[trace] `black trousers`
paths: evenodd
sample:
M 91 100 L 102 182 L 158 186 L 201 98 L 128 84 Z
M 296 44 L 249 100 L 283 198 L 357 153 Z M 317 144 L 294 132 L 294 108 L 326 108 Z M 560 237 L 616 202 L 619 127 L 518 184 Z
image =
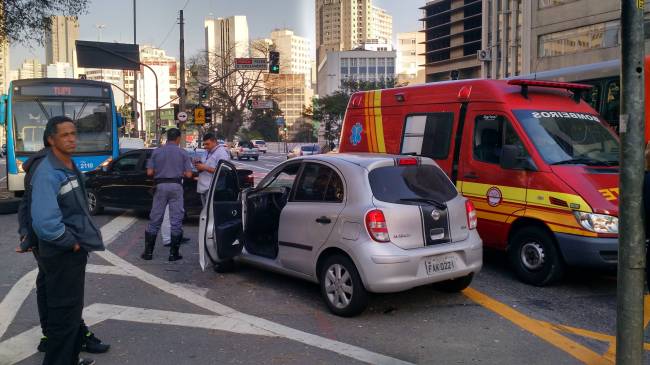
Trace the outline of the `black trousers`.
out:
M 38 247 L 32 247 L 33 254 L 37 262 L 38 270 L 36 281 L 36 289 L 38 313 L 43 336 L 48 337 L 47 322 L 48 315 L 47 306 L 47 298 L 45 284 L 45 273 L 42 262 L 40 261 L 40 257 Z M 85 335 L 90 332 L 82 318 L 80 325 L 80 330 Z
M 42 296 L 44 292 L 45 334 L 48 338 L 46 351 L 43 365 L 77 365 L 84 334 L 80 326 L 84 301 L 85 272 L 88 254 L 83 248 L 77 252 L 55 252 L 51 250 L 47 254 L 40 248 L 39 263 L 44 274 L 44 286 L 41 291 Z

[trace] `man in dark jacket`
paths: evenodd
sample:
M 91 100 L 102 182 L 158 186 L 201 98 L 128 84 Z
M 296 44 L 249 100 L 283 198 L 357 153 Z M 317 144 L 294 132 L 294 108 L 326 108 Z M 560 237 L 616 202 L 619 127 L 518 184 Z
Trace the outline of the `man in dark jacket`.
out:
M 79 359 L 84 334 L 80 329 L 84 295 L 85 271 L 89 252 L 104 250 L 104 246 L 99 228 L 93 222 L 88 212 L 88 207 L 83 177 L 72 160 L 72 154 L 76 148 L 76 129 L 72 120 L 66 117 L 54 117 L 48 121 L 43 138 L 48 142 L 50 149 L 35 170 L 31 182 L 31 212 L 32 226 L 38 238 L 38 247 L 39 259 L 46 277 L 45 288 L 47 295 L 47 344 L 43 365 L 53 365 L 94 364 L 93 360 Z
M 37 167 L 47 155 L 50 147 L 45 147 L 27 160 L 23 165 L 25 173 L 24 181 L 25 191 L 18 210 L 19 232 L 21 239 L 20 245 L 15 251 L 21 253 L 32 252 L 37 262 L 38 270 L 38 274 L 36 280 L 36 287 L 37 305 L 40 323 L 42 331 L 42 336 L 38 346 L 38 351 L 45 352 L 47 344 L 47 293 L 45 287 L 46 279 L 42 264 L 39 257 L 38 246 L 38 238 L 32 228 L 31 215 L 31 182 L 33 174 Z M 82 350 L 91 353 L 104 353 L 109 350 L 110 345 L 104 343 L 92 333 L 82 320 L 80 326 L 80 331 L 84 334 L 82 346 Z M 49 145 L 48 141 L 44 141 L 45 146 Z

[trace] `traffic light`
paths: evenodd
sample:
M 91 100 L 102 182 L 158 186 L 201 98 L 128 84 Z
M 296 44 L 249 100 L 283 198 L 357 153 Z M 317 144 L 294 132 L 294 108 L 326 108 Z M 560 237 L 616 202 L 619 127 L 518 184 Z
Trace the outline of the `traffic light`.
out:
M 178 115 L 180 111 L 180 105 L 178 104 L 173 104 L 174 118 L 174 120 L 178 120 Z
M 280 53 L 276 51 L 270 51 L 269 54 L 269 73 L 275 74 L 279 74 L 280 72 Z
M 209 87 L 205 86 L 207 87 L 200 87 L 199 90 L 199 98 L 200 100 L 207 99 L 208 97 L 209 91 Z
M 247 108 L 247 109 L 252 110 L 253 110 L 253 101 L 252 99 L 248 99 L 246 104 Z
M 205 110 L 205 122 L 208 123 L 212 123 L 212 108 L 208 107 L 206 107 Z

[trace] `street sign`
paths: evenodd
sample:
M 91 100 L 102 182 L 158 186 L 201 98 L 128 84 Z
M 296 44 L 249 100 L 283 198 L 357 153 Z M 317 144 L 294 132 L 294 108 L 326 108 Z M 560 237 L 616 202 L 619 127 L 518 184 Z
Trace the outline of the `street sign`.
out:
M 264 58 L 235 58 L 235 70 L 268 70 L 268 61 Z
M 203 125 L 201 124 L 205 124 L 205 118 L 206 114 L 205 112 L 205 108 L 201 107 L 196 107 L 194 110 L 194 123 L 198 125 L 198 124 Z
M 254 100 L 256 99 L 252 100 L 252 108 L 255 109 L 273 109 L 273 100 Z
M 188 117 L 187 113 L 185 112 L 179 112 L 177 116 L 178 120 L 181 122 L 186 122 Z

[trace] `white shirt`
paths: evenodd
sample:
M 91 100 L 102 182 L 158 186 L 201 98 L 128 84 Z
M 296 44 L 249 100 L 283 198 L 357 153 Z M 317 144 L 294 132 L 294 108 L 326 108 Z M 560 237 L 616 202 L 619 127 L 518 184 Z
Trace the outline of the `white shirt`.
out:
M 223 145 L 219 145 L 209 152 L 206 157 L 202 162 L 202 163 L 211 168 L 216 168 L 220 160 L 229 160 L 229 154 L 226 149 Z M 203 171 L 199 173 L 197 185 L 197 192 L 200 194 L 206 193 L 209 189 L 213 174 L 207 171 Z

